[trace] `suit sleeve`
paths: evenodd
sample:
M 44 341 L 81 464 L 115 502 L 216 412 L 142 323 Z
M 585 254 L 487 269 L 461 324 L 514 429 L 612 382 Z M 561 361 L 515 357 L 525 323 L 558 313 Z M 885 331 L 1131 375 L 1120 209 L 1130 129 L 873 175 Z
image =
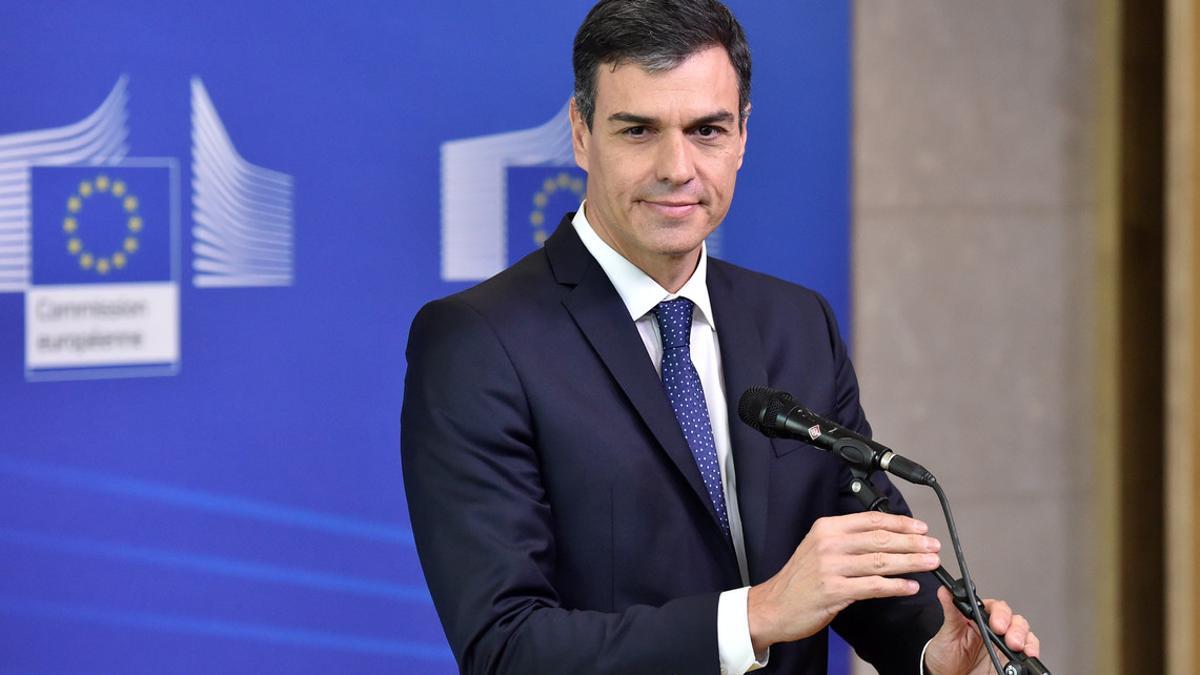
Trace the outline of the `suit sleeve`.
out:
M 912 675 L 918 671 L 923 647 L 942 624 L 943 615 L 935 595 L 938 583 L 932 574 L 903 575 L 916 580 L 922 585 L 917 595 L 904 598 L 885 598 L 856 602 L 839 614 L 832 624 L 833 628 L 849 642 L 860 656 L 874 666 L 881 675 Z M 836 370 L 835 394 L 836 408 L 835 419 L 846 427 L 866 436 L 871 437 L 871 429 L 860 402 L 857 378 L 831 309 L 823 299 L 821 303 L 828 327 Z M 881 494 L 887 495 L 890 509 L 894 513 L 913 515 L 903 497 L 885 474 L 878 472 L 872 476 L 872 482 Z M 847 489 L 841 497 L 841 510 L 845 513 L 863 511 L 862 505 Z M 851 478 L 846 468 L 840 484 L 848 486 Z
M 430 591 L 462 673 L 606 672 L 611 673 L 701 673 L 718 671 L 716 628 L 718 593 L 681 598 L 657 607 L 634 606 L 616 614 L 563 608 L 556 590 L 554 518 L 540 478 L 537 434 L 521 378 L 532 375 L 518 372 L 489 321 L 464 300 L 453 298 L 429 304 L 416 316 L 409 338 L 401 435 L 404 482 L 416 545 Z

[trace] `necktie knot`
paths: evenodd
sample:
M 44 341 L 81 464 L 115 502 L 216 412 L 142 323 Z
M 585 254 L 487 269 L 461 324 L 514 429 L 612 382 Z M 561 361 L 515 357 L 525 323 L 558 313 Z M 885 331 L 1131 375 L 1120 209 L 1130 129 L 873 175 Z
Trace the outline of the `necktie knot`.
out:
M 690 337 L 694 305 L 688 298 L 679 297 L 674 299 L 661 302 L 653 310 L 659 324 L 662 344 L 664 349 L 675 347 L 686 347 L 690 345 Z

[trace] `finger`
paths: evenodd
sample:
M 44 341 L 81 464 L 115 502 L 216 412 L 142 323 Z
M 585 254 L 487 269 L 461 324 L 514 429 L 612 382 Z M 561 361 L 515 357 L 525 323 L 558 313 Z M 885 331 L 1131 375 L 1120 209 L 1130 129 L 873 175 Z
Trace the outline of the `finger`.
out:
M 989 627 L 998 635 L 1003 635 L 1008 631 L 1012 617 L 1012 611 L 1010 606 L 1004 601 L 992 599 L 986 599 L 984 602 L 985 609 L 990 615 Z
M 874 530 L 885 530 L 893 532 L 911 534 L 925 534 L 928 530 L 928 525 L 921 521 L 905 516 L 871 511 L 827 518 L 822 520 L 838 521 L 838 525 L 844 528 L 844 532 L 866 532 Z
M 935 538 L 919 534 L 904 534 L 883 530 L 872 531 L 852 534 L 844 538 L 847 553 L 856 554 L 879 552 L 894 553 L 937 553 L 941 547 L 940 542 Z
M 1040 657 L 1040 641 L 1033 632 L 1029 632 L 1025 640 L 1024 653 L 1031 657 Z
M 1008 630 L 1005 634 L 1005 639 L 1008 646 L 1013 650 L 1022 651 L 1026 644 L 1029 631 L 1029 625 L 1027 620 L 1023 617 L 1019 615 L 1015 615 L 1012 619 Z
M 895 597 L 902 597 L 914 595 L 919 591 L 919 583 L 913 580 L 880 576 L 850 578 L 843 580 L 845 600 L 862 600 L 874 598 Z
M 909 554 L 877 552 L 843 557 L 839 572 L 846 577 L 889 576 L 930 571 L 937 568 L 941 561 L 937 554 L 929 553 Z

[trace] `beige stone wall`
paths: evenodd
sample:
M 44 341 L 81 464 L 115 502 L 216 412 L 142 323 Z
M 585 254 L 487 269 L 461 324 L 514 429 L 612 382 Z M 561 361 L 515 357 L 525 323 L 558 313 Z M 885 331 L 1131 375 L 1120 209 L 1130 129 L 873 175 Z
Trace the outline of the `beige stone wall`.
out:
M 1090 469 L 1094 343 L 1091 333 L 1097 182 L 1097 15 L 1087 0 L 866 0 L 855 3 L 854 352 L 866 408 L 879 440 L 927 465 L 947 488 L 977 584 L 986 595 L 1003 597 L 1032 619 L 1045 647 L 1046 664 L 1057 673 L 1092 673 L 1095 593 L 1095 475 Z M 947 567 L 955 571 L 934 495 L 911 487 L 905 491 L 916 513 L 932 524 L 947 546 Z

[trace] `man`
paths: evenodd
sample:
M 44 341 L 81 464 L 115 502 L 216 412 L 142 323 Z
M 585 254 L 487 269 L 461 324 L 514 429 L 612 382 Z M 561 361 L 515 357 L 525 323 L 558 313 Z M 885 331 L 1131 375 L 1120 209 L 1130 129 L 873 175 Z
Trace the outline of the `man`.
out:
M 824 673 L 830 624 L 883 673 L 974 673 L 990 672 L 976 633 L 935 591 L 939 543 L 925 535 L 926 525 L 906 516 L 864 513 L 847 491 L 848 471 L 836 460 L 794 441 L 767 439 L 737 421 L 730 410 L 746 387 L 763 384 L 790 391 L 808 406 L 852 429 L 870 433 L 858 399 L 856 378 L 827 304 L 811 291 L 706 257 L 703 241 L 725 217 L 746 146 L 751 60 L 740 25 L 717 0 L 603 0 L 588 14 L 574 41 L 576 88 L 570 111 L 576 161 L 589 174 L 585 203 L 567 216 L 543 248 L 482 285 L 422 308 L 411 329 L 402 428 L 402 457 L 414 534 L 434 601 L 463 672 L 738 673 L 762 667 L 780 673 Z M 1036 655 L 1039 647 L 1026 622 L 999 602 L 989 602 L 993 628 L 1015 649 Z M 897 513 L 909 513 L 898 493 L 881 476 L 877 481 Z

